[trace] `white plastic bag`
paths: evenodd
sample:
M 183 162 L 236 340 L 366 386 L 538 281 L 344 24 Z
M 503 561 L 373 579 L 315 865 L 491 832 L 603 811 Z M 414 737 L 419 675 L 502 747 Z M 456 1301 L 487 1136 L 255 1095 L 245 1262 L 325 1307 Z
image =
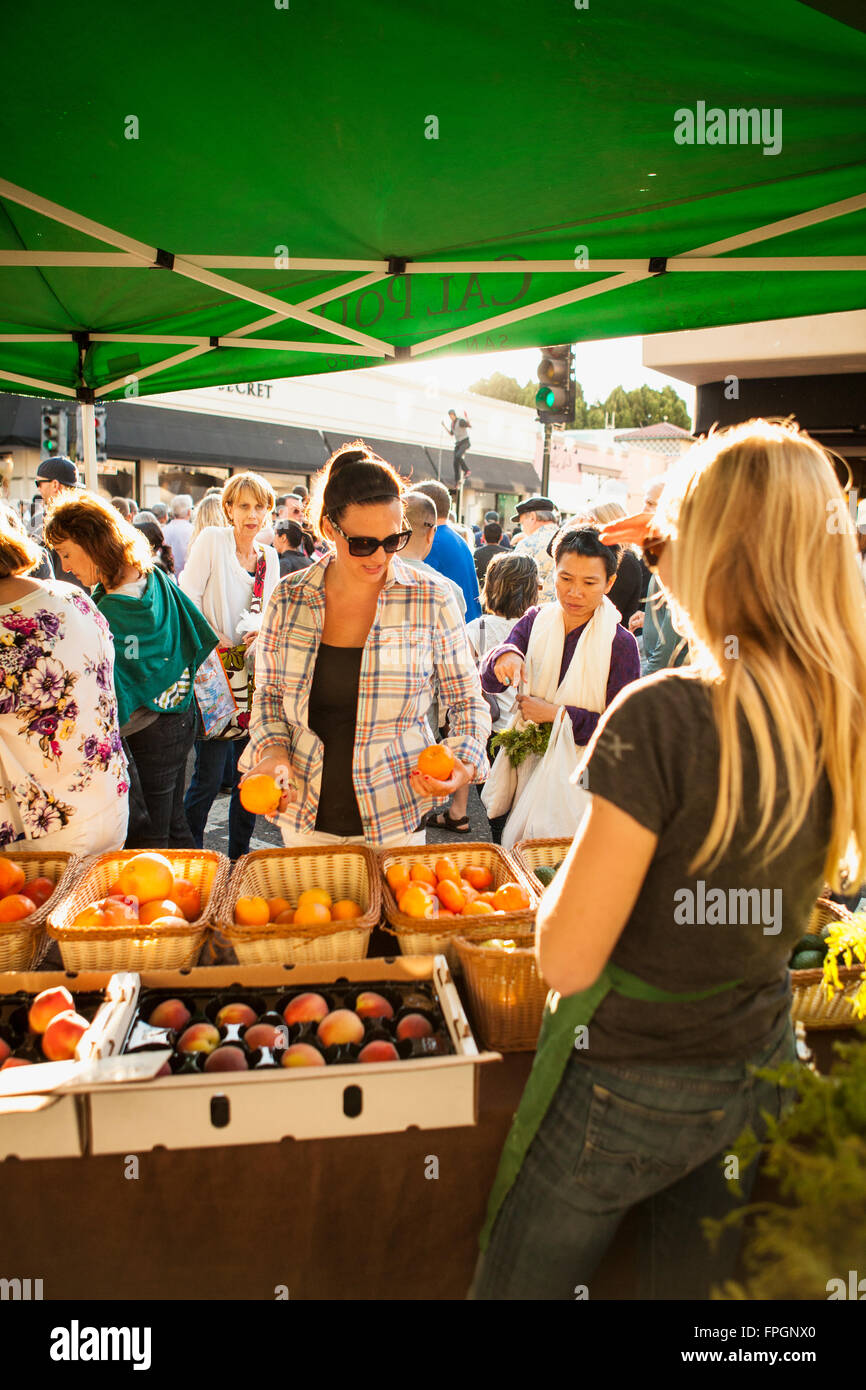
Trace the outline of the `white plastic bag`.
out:
M 503 832 L 502 848 L 511 848 L 520 840 L 573 836 L 590 804 L 589 792 L 570 780 L 580 763 L 570 718 L 564 707 L 560 707 L 553 724 L 547 750 L 542 758 L 531 754 L 518 769 L 518 785 L 512 810 Z
M 505 749 L 500 747 L 497 752 L 480 798 L 490 819 L 507 814 L 513 805 L 519 786 L 518 770 L 513 766 Z M 516 727 L 525 727 L 518 707 L 515 703 L 511 718 L 506 726 L 509 730 Z

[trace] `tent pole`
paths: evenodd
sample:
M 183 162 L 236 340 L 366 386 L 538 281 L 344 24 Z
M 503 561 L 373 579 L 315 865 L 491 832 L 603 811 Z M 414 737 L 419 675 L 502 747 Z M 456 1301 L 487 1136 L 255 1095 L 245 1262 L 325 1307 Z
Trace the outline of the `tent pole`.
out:
M 85 475 L 85 485 L 88 490 L 96 492 L 98 488 L 98 474 L 96 452 L 95 423 L 95 407 L 93 403 L 81 401 L 79 405 L 79 437 L 82 447 Z

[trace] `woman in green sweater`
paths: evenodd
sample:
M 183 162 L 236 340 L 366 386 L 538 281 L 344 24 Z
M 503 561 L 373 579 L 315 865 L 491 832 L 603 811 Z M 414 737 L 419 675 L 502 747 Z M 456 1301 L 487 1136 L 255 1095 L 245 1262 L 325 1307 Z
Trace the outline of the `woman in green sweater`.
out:
M 91 597 L 109 624 L 115 644 L 114 678 L 120 728 L 130 762 L 130 820 L 126 848 L 187 848 L 195 845 L 182 807 L 186 764 L 195 736 L 196 714 L 192 688 L 196 670 L 217 645 L 218 636 L 188 597 L 156 565 L 147 539 L 100 498 L 84 493 L 58 502 L 45 520 L 45 536 L 68 570 L 92 589 Z

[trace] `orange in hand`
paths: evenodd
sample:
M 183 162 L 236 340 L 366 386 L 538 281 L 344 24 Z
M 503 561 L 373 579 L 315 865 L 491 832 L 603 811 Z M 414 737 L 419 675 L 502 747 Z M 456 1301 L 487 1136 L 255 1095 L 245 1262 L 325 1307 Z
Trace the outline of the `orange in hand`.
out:
M 240 787 L 240 801 L 244 808 L 252 814 L 270 815 L 277 811 L 283 794 L 275 780 L 270 775 L 253 773 L 244 779 Z
M 516 882 L 511 881 L 502 884 L 494 893 L 493 907 L 507 912 L 522 911 L 530 907 L 529 896 L 525 889 Z
M 269 910 L 267 900 L 259 896 L 244 896 L 238 898 L 235 905 L 234 914 L 235 923 L 239 925 L 266 925 L 269 920 Z
M 451 776 L 455 766 L 455 758 L 449 748 L 440 744 L 433 744 L 424 749 L 419 756 L 417 764 L 417 770 L 424 775 L 438 781 L 448 781 Z

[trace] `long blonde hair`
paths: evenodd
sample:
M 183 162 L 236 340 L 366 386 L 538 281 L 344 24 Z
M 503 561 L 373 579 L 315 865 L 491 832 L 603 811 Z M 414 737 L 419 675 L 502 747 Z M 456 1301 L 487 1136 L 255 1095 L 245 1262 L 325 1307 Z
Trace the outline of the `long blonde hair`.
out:
M 866 832 L 866 593 L 857 567 L 854 532 L 845 497 L 827 453 L 793 424 L 757 419 L 710 435 L 692 448 L 668 480 L 655 515 L 658 533 L 677 542 L 671 548 L 670 604 L 675 627 L 689 638 L 691 672 L 712 684 L 713 709 L 720 742 L 719 794 L 711 826 L 689 870 L 717 863 L 729 845 L 743 809 L 742 755 L 738 722 L 741 710 L 755 740 L 759 776 L 759 824 L 748 847 L 751 852 L 766 838 L 764 861 L 772 860 L 797 835 L 822 772 L 826 772 L 834 799 L 831 834 L 825 869 L 826 879 L 835 889 L 863 881 Z M 776 735 L 787 782 L 787 804 L 771 827 L 778 785 L 772 734 Z
M 230 524 L 223 510 L 222 497 L 215 495 L 203 497 L 197 505 L 194 512 L 187 554 L 191 549 L 194 542 L 205 527 L 214 526 L 228 527 Z

